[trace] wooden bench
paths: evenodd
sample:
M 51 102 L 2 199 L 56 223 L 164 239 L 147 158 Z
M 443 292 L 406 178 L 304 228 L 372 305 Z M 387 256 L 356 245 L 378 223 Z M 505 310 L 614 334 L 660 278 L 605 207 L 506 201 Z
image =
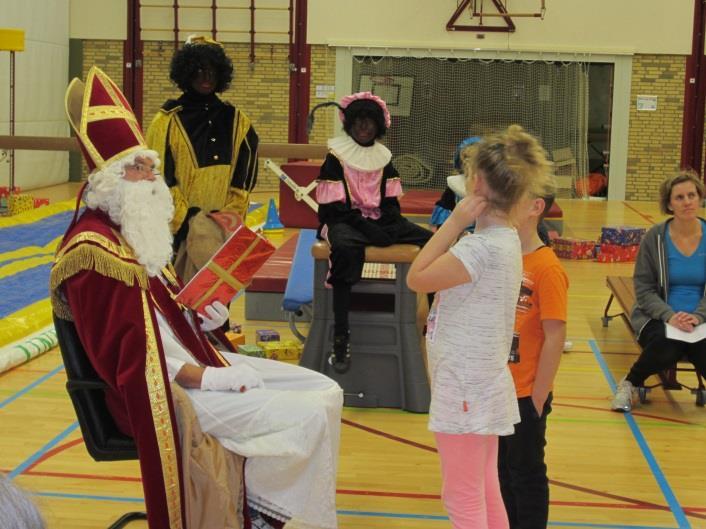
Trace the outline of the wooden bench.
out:
M 637 338 L 630 323 L 630 313 L 636 301 L 633 278 L 628 276 L 606 276 L 606 284 L 611 292 L 609 299 L 606 305 L 602 319 L 603 326 L 607 327 L 612 318 L 620 317 L 624 320 L 636 344 L 640 348 Z M 696 404 L 703 407 L 706 402 L 706 391 L 701 377 L 697 372 L 698 387 L 693 388 L 680 383 L 677 379 L 677 371 L 694 371 L 694 368 L 682 368 L 676 365 L 659 373 L 660 383 L 649 386 L 637 387 L 640 403 L 646 402 L 648 393 L 650 389 L 661 386 L 667 389 L 673 390 L 688 389 L 696 395 Z M 613 300 L 616 300 L 621 309 L 621 313 L 609 314 Z

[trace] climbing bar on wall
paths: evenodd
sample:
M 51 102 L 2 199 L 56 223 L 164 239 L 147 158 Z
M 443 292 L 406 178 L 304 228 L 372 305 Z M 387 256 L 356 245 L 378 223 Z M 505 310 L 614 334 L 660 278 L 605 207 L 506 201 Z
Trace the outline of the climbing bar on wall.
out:
M 33 150 L 64 151 L 79 151 L 79 145 L 74 137 L 53 137 L 19 136 L 0 135 L 0 149 Z M 327 146 L 320 144 L 261 143 L 258 147 L 258 155 L 262 157 L 308 159 L 315 158 L 324 158 L 327 152 Z

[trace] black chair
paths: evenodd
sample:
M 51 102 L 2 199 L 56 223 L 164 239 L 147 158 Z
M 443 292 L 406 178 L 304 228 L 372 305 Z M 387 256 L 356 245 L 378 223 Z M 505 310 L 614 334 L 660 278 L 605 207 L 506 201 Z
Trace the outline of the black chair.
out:
M 117 461 L 138 459 L 137 450 L 133 439 L 120 432 L 107 407 L 104 393 L 107 386 L 99 377 L 93 368 L 80 341 L 73 322 L 60 319 L 54 315 L 54 323 L 67 377 L 66 387 L 74 407 L 87 450 L 95 461 Z M 129 512 L 119 518 L 107 529 L 119 529 L 132 521 L 146 519 L 146 512 Z

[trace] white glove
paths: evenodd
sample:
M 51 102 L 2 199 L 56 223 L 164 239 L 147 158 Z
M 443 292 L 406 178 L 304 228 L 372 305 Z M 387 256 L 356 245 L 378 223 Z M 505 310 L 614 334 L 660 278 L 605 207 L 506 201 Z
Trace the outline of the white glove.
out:
M 262 378 L 258 372 L 247 364 L 242 364 L 237 366 L 217 367 L 206 367 L 203 373 L 201 383 L 201 390 L 222 391 L 235 391 L 242 392 L 259 387 L 264 388 L 264 383 Z
M 229 309 L 219 301 L 214 301 L 213 304 L 204 307 L 205 315 L 198 313 L 201 323 L 201 329 L 206 332 L 221 328 L 225 322 L 229 320 Z

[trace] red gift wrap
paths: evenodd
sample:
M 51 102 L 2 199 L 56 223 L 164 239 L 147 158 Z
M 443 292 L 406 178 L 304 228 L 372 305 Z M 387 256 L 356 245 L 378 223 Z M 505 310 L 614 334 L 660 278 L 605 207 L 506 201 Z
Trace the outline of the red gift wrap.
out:
M 596 243 L 594 241 L 578 239 L 564 238 L 557 238 L 552 241 L 552 247 L 557 256 L 561 258 L 568 259 L 582 260 L 583 259 L 594 259 L 595 255 L 595 247 Z
M 237 228 L 216 253 L 199 272 L 195 275 L 178 295 L 176 300 L 203 314 L 205 306 L 211 304 L 217 300 L 226 305 L 237 293 L 248 285 L 256 272 L 269 258 L 275 252 L 275 248 L 269 241 L 242 225 Z
M 619 262 L 634 262 L 636 258 L 639 248 L 639 244 L 635 245 L 627 245 L 609 244 L 605 243 L 600 245 L 600 249 L 597 258 L 598 262 L 606 263 Z

